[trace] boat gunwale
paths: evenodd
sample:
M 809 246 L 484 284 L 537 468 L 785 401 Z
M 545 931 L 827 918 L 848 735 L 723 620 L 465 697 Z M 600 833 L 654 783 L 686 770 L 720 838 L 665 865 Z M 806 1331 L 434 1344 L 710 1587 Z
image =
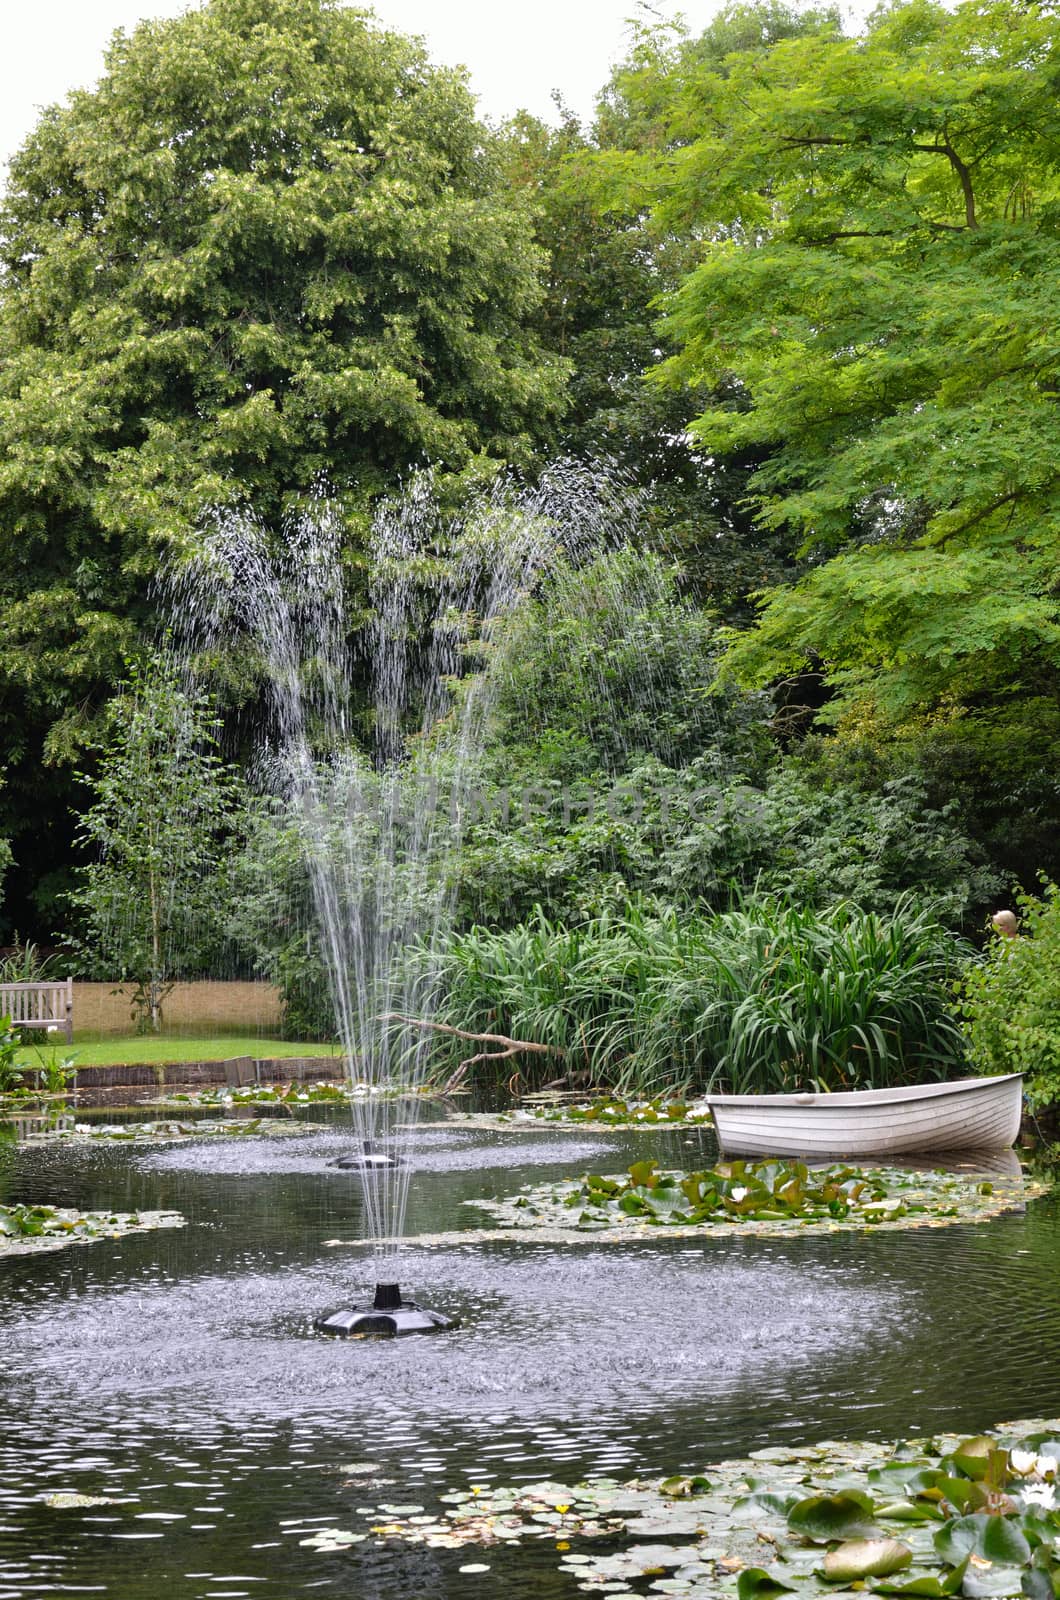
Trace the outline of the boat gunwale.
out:
M 974 1094 L 985 1090 L 996 1091 L 1003 1086 L 1023 1081 L 1024 1072 L 1014 1072 L 1009 1074 L 944 1081 L 929 1084 L 866 1090 L 814 1091 L 759 1095 L 737 1094 L 708 1094 L 702 1098 L 708 1106 L 741 1107 L 751 1110 L 773 1108 L 786 1108 L 795 1113 L 814 1113 L 830 1111 L 849 1113 L 851 1109 L 894 1106 L 909 1107 L 959 1094 Z

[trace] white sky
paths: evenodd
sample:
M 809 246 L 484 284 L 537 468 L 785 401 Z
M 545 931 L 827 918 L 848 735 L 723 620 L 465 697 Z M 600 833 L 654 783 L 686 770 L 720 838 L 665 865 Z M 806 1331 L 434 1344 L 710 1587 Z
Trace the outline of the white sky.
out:
M 482 114 L 499 119 L 522 107 L 552 119 L 551 92 L 556 87 L 576 110 L 586 116 L 611 64 L 622 56 L 638 0 L 477 0 L 377 0 L 373 8 L 383 23 L 397 31 L 425 36 L 431 57 L 443 64 L 468 66 Z M 64 99 L 70 89 L 92 85 L 103 71 L 103 49 L 115 29 L 131 30 L 144 16 L 176 16 L 189 8 L 189 0 L 0 0 L 0 170 L 34 125 L 41 107 Z M 670 17 L 679 9 L 694 28 L 703 28 L 722 0 L 652 0 L 655 14 Z

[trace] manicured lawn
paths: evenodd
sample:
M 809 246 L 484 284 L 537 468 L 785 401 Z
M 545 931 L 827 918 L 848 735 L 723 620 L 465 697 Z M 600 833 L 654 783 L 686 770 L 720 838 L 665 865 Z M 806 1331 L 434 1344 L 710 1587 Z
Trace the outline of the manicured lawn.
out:
M 73 1056 L 77 1067 L 218 1060 L 247 1055 L 257 1058 L 318 1056 L 340 1058 L 337 1043 L 277 1040 L 257 1035 L 216 1035 L 195 1037 L 166 1035 L 79 1036 L 75 1033 L 74 1042 L 69 1047 L 61 1036 L 37 1047 L 29 1046 L 21 1050 L 17 1059 L 20 1065 L 35 1066 L 53 1058 L 61 1060 L 68 1055 Z

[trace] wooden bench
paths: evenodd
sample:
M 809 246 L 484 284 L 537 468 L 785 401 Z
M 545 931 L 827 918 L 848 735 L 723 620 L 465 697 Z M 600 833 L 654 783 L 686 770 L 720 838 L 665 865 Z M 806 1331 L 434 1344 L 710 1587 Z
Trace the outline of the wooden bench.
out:
M 58 1031 L 62 1029 L 69 1044 L 73 1040 L 73 979 L 0 984 L 0 1016 L 9 1016 L 13 1025 L 20 1028 Z

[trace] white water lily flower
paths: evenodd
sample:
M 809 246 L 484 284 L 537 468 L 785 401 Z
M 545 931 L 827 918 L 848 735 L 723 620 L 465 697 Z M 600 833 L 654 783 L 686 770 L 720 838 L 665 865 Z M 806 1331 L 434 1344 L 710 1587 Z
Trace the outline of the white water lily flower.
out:
M 1056 1476 L 1060 1462 L 1054 1455 L 1038 1454 L 1036 1461 L 1036 1470 L 1043 1478 Z
M 748 1195 L 749 1191 L 746 1187 L 738 1186 L 731 1191 L 731 1197 L 733 1201 L 739 1203 Z
M 1010 1452 L 1010 1463 L 1013 1471 L 1022 1476 L 1028 1475 L 1035 1470 L 1038 1458 L 1037 1452 L 1014 1449 Z
M 1029 1485 L 1022 1488 L 1020 1492 L 1024 1506 L 1035 1506 L 1047 1510 L 1053 1510 L 1056 1505 L 1056 1489 L 1051 1485 L 1045 1483 L 1038 1485 Z

